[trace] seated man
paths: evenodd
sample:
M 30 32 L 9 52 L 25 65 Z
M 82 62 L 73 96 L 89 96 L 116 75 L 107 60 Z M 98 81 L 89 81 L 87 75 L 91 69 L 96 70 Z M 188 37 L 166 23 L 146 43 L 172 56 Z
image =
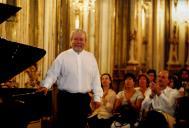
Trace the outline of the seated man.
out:
M 152 87 L 151 85 L 151 91 L 148 96 L 147 95 L 142 103 L 142 111 L 147 110 L 147 111 L 151 109 L 152 109 L 163 112 L 168 116 L 166 117 L 171 117 L 167 120 L 171 128 L 172 126 L 175 122 L 172 117 L 174 116 L 175 111 L 175 107 L 176 101 L 179 96 L 179 92 L 175 89 L 170 88 L 168 85 L 169 80 L 168 78 L 169 74 L 168 71 L 164 70 L 162 71 L 160 71 L 158 75 L 158 80 L 156 85 L 155 83 Z

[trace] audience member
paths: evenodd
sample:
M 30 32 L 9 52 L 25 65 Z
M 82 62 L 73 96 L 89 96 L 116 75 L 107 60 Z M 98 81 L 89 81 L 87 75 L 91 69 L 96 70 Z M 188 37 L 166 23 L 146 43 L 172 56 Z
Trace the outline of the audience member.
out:
M 167 117 L 170 117 L 168 122 L 171 128 L 175 122 L 173 118 L 173 117 L 175 113 L 176 102 L 178 97 L 179 97 L 179 93 L 178 90 L 170 88 L 168 85 L 169 79 L 168 81 L 169 73 L 169 72 L 165 70 L 159 72 L 158 77 L 157 85 L 152 86 L 151 88 L 151 92 L 149 96 L 145 97 L 144 101 L 142 103 L 142 111 L 145 110 L 145 111 L 148 110 L 152 109 L 163 112 L 165 113 Z
M 154 69 L 149 69 L 147 72 L 148 78 L 149 76 L 150 84 L 152 82 L 156 83 L 156 70 Z
M 186 68 L 182 68 L 179 72 L 179 81 L 180 87 L 179 91 L 184 95 L 182 96 L 189 96 L 189 72 Z
M 115 101 L 116 95 L 115 91 L 112 90 L 112 79 L 110 75 L 111 74 L 105 73 L 101 75 L 101 83 L 103 91 L 103 95 L 101 104 L 99 108 L 95 109 L 91 116 L 89 117 L 88 122 L 90 128 L 109 128 L 112 121 L 111 118 L 113 116 L 112 114 L 113 106 Z M 93 105 L 92 106 L 93 108 Z
M 138 78 L 138 87 L 134 88 L 142 92 L 143 96 L 146 97 L 144 96 L 149 95 L 150 91 L 149 84 L 150 82 L 146 74 L 143 73 L 139 75 Z
M 180 89 L 178 78 L 178 75 L 177 77 L 174 73 L 173 75 L 169 75 L 169 81 L 168 86 L 174 89 Z
M 134 108 L 138 113 L 139 116 L 139 112 L 141 107 L 142 100 L 144 99 L 142 92 L 141 94 L 141 91 L 137 90 L 133 87 L 135 87 L 135 75 L 132 73 L 127 73 L 124 78 L 124 87 L 122 91 L 118 92 L 118 94 L 117 94 L 115 103 L 114 108 L 114 112 L 119 112 L 119 109 L 123 107 L 121 106 L 130 106 L 130 108 Z M 118 123 L 118 126 L 120 122 L 115 122 L 112 124 L 112 128 L 115 127 L 117 127 L 113 125 L 116 124 Z M 130 123 L 130 125 L 134 126 L 133 122 L 129 122 L 126 120 L 124 121 Z M 126 112 L 125 114 L 127 115 Z

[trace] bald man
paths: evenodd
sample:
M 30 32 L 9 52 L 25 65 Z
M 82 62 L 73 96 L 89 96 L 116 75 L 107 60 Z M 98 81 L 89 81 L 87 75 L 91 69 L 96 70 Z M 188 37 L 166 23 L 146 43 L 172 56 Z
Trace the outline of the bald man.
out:
M 174 116 L 175 108 L 176 99 L 179 97 L 179 92 L 175 89 L 170 88 L 168 85 L 169 79 L 168 80 L 169 74 L 169 72 L 165 70 L 163 70 L 158 73 L 158 79 L 157 84 L 152 85 L 151 90 L 151 91 L 148 96 L 147 95 L 142 103 L 142 109 L 154 109 L 160 111 L 162 111 L 171 115 L 172 116 Z

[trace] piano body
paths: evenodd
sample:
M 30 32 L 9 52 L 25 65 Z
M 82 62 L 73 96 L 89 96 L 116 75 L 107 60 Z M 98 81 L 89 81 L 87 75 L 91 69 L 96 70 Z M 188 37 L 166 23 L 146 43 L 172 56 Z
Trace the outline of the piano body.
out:
M 3 126 L 6 128 L 26 128 L 29 122 L 31 121 L 40 119 L 43 116 L 50 116 L 51 114 L 51 92 L 49 91 L 47 95 L 44 95 L 40 93 L 36 93 L 34 88 L 0 88 L 0 127 L 3 128 Z M 5 39 L 0 38 L 0 60 L 1 58 L 0 67 L 0 84 L 9 80 L 13 77 L 26 69 L 35 63 L 39 60 L 45 55 L 46 51 L 43 49 L 38 48 L 30 46 L 15 42 L 9 41 Z M 0 23 L 1 23 L 21 9 L 22 8 L 10 5 L 0 3 Z

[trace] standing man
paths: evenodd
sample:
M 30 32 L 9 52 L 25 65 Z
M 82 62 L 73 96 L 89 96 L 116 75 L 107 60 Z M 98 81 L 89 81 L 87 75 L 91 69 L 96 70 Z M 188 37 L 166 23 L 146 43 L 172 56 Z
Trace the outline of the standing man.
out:
M 103 92 L 101 87 L 100 78 L 99 72 L 96 60 L 93 54 L 83 50 L 87 40 L 86 32 L 77 28 L 76 30 L 72 32 L 71 37 L 71 46 L 73 47 L 59 54 L 48 71 L 44 80 L 42 81 L 41 86 L 38 90 L 38 92 L 43 92 L 46 94 L 48 90 L 56 82 L 58 89 L 58 120 L 56 128 L 85 128 L 88 114 L 90 110 L 90 97 L 88 92 L 92 91 L 94 94 L 95 108 L 99 107 L 101 99 Z

